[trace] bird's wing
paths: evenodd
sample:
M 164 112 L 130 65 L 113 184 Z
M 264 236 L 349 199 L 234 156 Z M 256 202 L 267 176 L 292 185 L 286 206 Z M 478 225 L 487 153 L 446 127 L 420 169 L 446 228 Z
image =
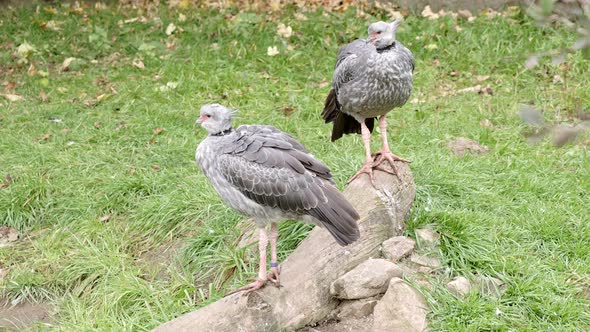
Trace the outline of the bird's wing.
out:
M 320 204 L 327 202 L 327 198 L 323 190 L 325 183 L 321 178 L 331 181 L 331 175 L 328 167 L 305 151 L 302 145 L 289 135 L 269 126 L 241 126 L 236 131 L 236 137 L 233 141 L 225 142 L 221 148 L 221 154 L 217 159 L 219 170 L 222 176 L 244 195 L 262 205 L 278 208 L 286 212 L 302 213 L 311 209 L 317 208 Z
M 338 54 L 333 77 L 333 87 L 336 93 L 342 85 L 354 79 L 362 69 L 362 62 L 366 57 L 364 56 L 374 48 L 374 46 L 365 40 L 358 39 L 340 48 Z

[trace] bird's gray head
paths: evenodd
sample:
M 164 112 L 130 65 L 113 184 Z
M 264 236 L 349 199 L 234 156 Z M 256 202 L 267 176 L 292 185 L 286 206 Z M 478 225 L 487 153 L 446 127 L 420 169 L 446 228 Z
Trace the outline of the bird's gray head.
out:
M 396 31 L 403 19 L 399 18 L 392 22 L 388 23 L 381 21 L 373 23 L 368 27 L 369 41 L 374 44 L 377 49 L 382 49 L 392 45 L 395 41 L 395 35 Z
M 196 122 L 208 131 L 208 133 L 213 135 L 218 134 L 231 129 L 232 125 L 232 117 L 234 110 L 230 109 L 219 104 L 206 104 L 201 107 L 200 111 L 200 115 Z

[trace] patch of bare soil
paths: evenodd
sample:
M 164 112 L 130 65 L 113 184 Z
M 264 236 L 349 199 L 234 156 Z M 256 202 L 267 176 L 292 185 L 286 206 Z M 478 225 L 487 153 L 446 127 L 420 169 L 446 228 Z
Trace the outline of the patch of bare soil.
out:
M 14 305 L 6 298 L 0 298 L 0 331 L 19 331 L 36 324 L 42 323 L 49 324 L 56 323 L 52 312 L 52 308 L 50 305 L 42 303 L 33 303 L 27 301 Z
M 168 280 L 170 275 L 171 270 L 180 268 L 177 259 L 179 257 L 181 248 L 186 242 L 184 238 L 180 238 L 171 241 L 160 246 L 144 252 L 139 255 L 136 261 L 137 265 L 144 271 L 145 277 L 149 280 Z

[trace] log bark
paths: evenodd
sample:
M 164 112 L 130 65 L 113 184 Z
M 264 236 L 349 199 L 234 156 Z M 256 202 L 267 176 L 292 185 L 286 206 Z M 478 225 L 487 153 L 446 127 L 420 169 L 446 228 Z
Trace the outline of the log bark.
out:
M 377 189 L 372 186 L 367 176 L 361 176 L 347 186 L 343 193 L 361 215 L 359 226 L 361 235 L 359 240 L 346 247 L 339 246 L 325 229 L 317 227 L 281 265 L 281 287 L 277 288 L 269 284 L 264 288 L 245 296 L 239 293 L 225 297 L 207 306 L 181 316 L 156 328 L 156 332 L 203 331 L 269 331 L 294 330 L 324 319 L 340 303 L 330 295 L 330 284 L 339 277 L 370 257 L 377 257 L 383 241 L 394 236 L 401 234 L 415 196 L 415 186 L 411 172 L 407 164 L 397 163 L 400 178 L 378 170 L 375 175 Z

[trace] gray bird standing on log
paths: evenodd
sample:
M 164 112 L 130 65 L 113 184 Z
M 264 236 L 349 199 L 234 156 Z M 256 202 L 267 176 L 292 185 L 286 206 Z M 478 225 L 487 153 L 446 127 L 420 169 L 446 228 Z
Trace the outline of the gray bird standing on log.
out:
M 399 176 L 393 161 L 410 162 L 392 153 L 387 142 L 386 121 L 386 114 L 396 107 L 400 107 L 405 104 L 412 92 L 414 63 L 412 53 L 394 38 L 396 31 L 403 19 L 397 19 L 391 23 L 377 22 L 370 25 L 368 29 L 369 38 L 365 40 L 356 40 L 340 48 L 338 53 L 333 80 L 333 87 L 326 100 L 322 115 L 326 123 L 333 122 L 332 141 L 339 139 L 343 134 L 356 133 L 361 133 L 366 152 L 366 160 L 364 165 L 349 181 L 353 180 L 363 173 L 367 173 L 374 184 L 373 167 L 391 173 L 388 169 L 384 169 L 378 166 L 385 160 L 389 162 L 395 174 Z M 370 147 L 370 137 L 376 117 L 379 117 L 379 124 L 382 140 L 382 148 L 376 155 L 376 162 L 372 157 Z
M 279 272 L 276 247 L 278 235 L 277 222 L 287 219 L 312 223 L 325 227 L 340 245 L 347 245 L 359 239 L 359 231 L 357 223 L 359 215 L 334 185 L 330 171 L 326 165 L 312 156 L 296 139 L 272 126 L 258 125 L 243 125 L 234 130 L 232 126 L 232 110 L 218 104 L 202 105 L 197 122 L 208 131 L 209 135 L 198 145 L 196 152 L 196 161 L 224 202 L 241 214 L 254 217 L 259 230 L 260 264 L 258 278 L 252 283 L 236 290 L 250 292 L 260 288 L 269 280 L 279 286 Z M 267 245 L 270 238 L 271 248 L 271 268 L 268 277 L 266 271 Z M 270 223 L 270 235 L 267 235 L 266 226 Z

